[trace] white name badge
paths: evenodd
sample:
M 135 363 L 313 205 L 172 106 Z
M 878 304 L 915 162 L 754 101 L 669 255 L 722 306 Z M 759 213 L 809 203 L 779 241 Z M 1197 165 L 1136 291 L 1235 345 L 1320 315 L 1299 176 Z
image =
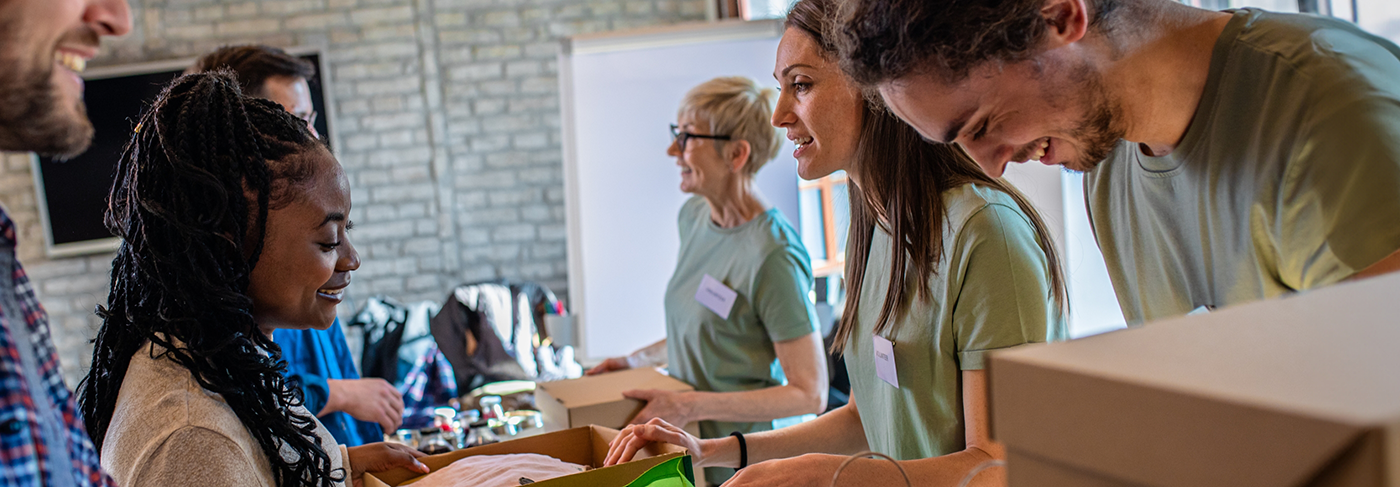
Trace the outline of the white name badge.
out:
M 695 296 L 700 303 L 723 318 L 727 320 L 737 297 L 737 292 L 707 274 L 703 277 Z
M 874 355 L 877 375 L 880 379 L 899 389 L 899 385 L 892 342 L 878 335 L 873 335 L 873 341 Z

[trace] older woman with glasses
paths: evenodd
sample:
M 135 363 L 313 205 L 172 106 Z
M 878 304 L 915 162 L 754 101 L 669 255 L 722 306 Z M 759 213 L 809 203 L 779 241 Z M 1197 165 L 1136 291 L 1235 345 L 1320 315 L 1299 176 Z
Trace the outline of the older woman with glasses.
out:
M 667 363 L 671 375 L 696 386 L 696 392 L 630 391 L 627 396 L 647 401 L 647 406 L 633 421 L 640 424 L 656 417 L 681 426 L 698 420 L 702 438 L 770 430 L 775 419 L 823 412 L 826 400 L 827 373 L 813 304 L 809 297 L 813 282 L 809 256 L 793 226 L 777 210 L 766 206 L 753 184 L 758 169 L 776 156 L 782 139 L 769 122 L 776 93 L 740 76 L 713 79 L 692 89 L 683 100 L 667 154 L 675 158 L 681 173 L 680 190 L 695 195 L 683 205 L 678 218 L 681 243 L 678 262 L 665 296 L 667 338 L 624 357 L 610 358 L 589 374 Z M 706 476 L 716 485 L 733 474 L 732 469 L 711 469 Z

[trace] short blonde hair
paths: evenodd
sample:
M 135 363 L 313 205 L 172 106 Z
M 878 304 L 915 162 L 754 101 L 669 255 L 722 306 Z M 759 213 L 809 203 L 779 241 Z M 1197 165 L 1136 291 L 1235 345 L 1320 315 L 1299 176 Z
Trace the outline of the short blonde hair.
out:
M 716 78 L 705 82 L 692 89 L 685 95 L 678 113 L 680 117 L 709 123 L 711 134 L 731 136 L 730 142 L 742 140 L 749 142 L 751 149 L 743 170 L 746 175 L 753 176 L 769 161 L 776 157 L 781 145 L 781 137 L 776 128 L 770 122 L 777 91 L 771 88 L 762 88 L 750 78 L 736 76 Z M 722 150 L 723 145 L 717 144 L 716 148 Z

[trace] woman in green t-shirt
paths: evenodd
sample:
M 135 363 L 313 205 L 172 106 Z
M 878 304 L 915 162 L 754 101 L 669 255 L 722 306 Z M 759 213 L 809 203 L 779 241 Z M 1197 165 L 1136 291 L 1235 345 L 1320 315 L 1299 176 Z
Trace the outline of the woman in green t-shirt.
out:
M 675 158 L 681 174 L 680 190 L 693 195 L 682 207 L 678 219 L 680 246 L 677 263 L 665 293 L 666 339 L 626 357 L 611 358 L 589 374 L 633 367 L 666 364 L 671 375 L 695 386 L 695 392 L 649 390 L 629 391 L 624 394 L 648 402 L 634 420 L 640 424 L 656 417 L 680 425 L 698 421 L 701 438 L 723 437 L 731 432 L 754 433 L 773 429 L 773 420 L 824 411 L 827 376 L 813 301 L 808 296 L 814 282 L 809 258 L 798 233 L 776 208 L 767 208 L 754 185 L 754 176 L 764 164 L 776 157 L 782 139 L 770 122 L 774 93 L 741 76 L 708 80 L 686 93 L 667 154 Z M 733 473 L 731 469 L 709 469 L 707 477 L 717 484 Z
M 700 440 L 661 420 L 627 428 L 611 445 L 608 464 L 626 460 L 648 442 L 661 441 L 688 447 L 699 466 L 744 467 L 727 486 L 829 485 L 845 456 L 869 449 L 894 457 L 915 485 L 953 485 L 986 461 L 1005 458 L 1003 450 L 988 434 L 984 356 L 988 351 L 1063 337 L 1063 282 L 1048 233 L 1032 206 L 1008 184 L 987 176 L 955 146 L 930 144 L 874 101 L 868 101 L 834 63 L 834 48 L 822 35 L 837 4 L 834 0 L 801 0 L 791 9 L 774 72 L 784 90 L 772 120 L 797 142 L 798 173 L 809 180 L 846 169 L 851 179 L 852 216 L 846 270 L 850 292 L 835 341 L 835 351 L 844 352 L 852 386 L 851 402 L 813 421 L 770 433 Z M 843 485 L 903 485 L 903 479 L 892 463 L 859 459 L 842 472 Z M 975 485 L 1004 483 L 1002 470 L 992 470 L 975 477 Z

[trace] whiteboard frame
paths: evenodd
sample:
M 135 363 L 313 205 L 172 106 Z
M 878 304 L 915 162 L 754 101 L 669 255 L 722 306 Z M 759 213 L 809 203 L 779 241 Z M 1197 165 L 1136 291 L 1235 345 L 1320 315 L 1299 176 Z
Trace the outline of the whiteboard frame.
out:
M 579 195 L 577 143 L 575 121 L 572 55 L 577 54 L 592 54 L 671 46 L 702 42 L 714 42 L 782 37 L 785 23 L 777 18 L 751 21 L 729 20 L 714 22 L 680 24 L 585 35 L 562 39 L 557 63 L 560 96 L 567 250 L 569 307 L 573 317 L 576 357 L 588 362 L 602 360 L 590 354 L 586 330 L 588 317 L 585 303 L 583 241 Z

